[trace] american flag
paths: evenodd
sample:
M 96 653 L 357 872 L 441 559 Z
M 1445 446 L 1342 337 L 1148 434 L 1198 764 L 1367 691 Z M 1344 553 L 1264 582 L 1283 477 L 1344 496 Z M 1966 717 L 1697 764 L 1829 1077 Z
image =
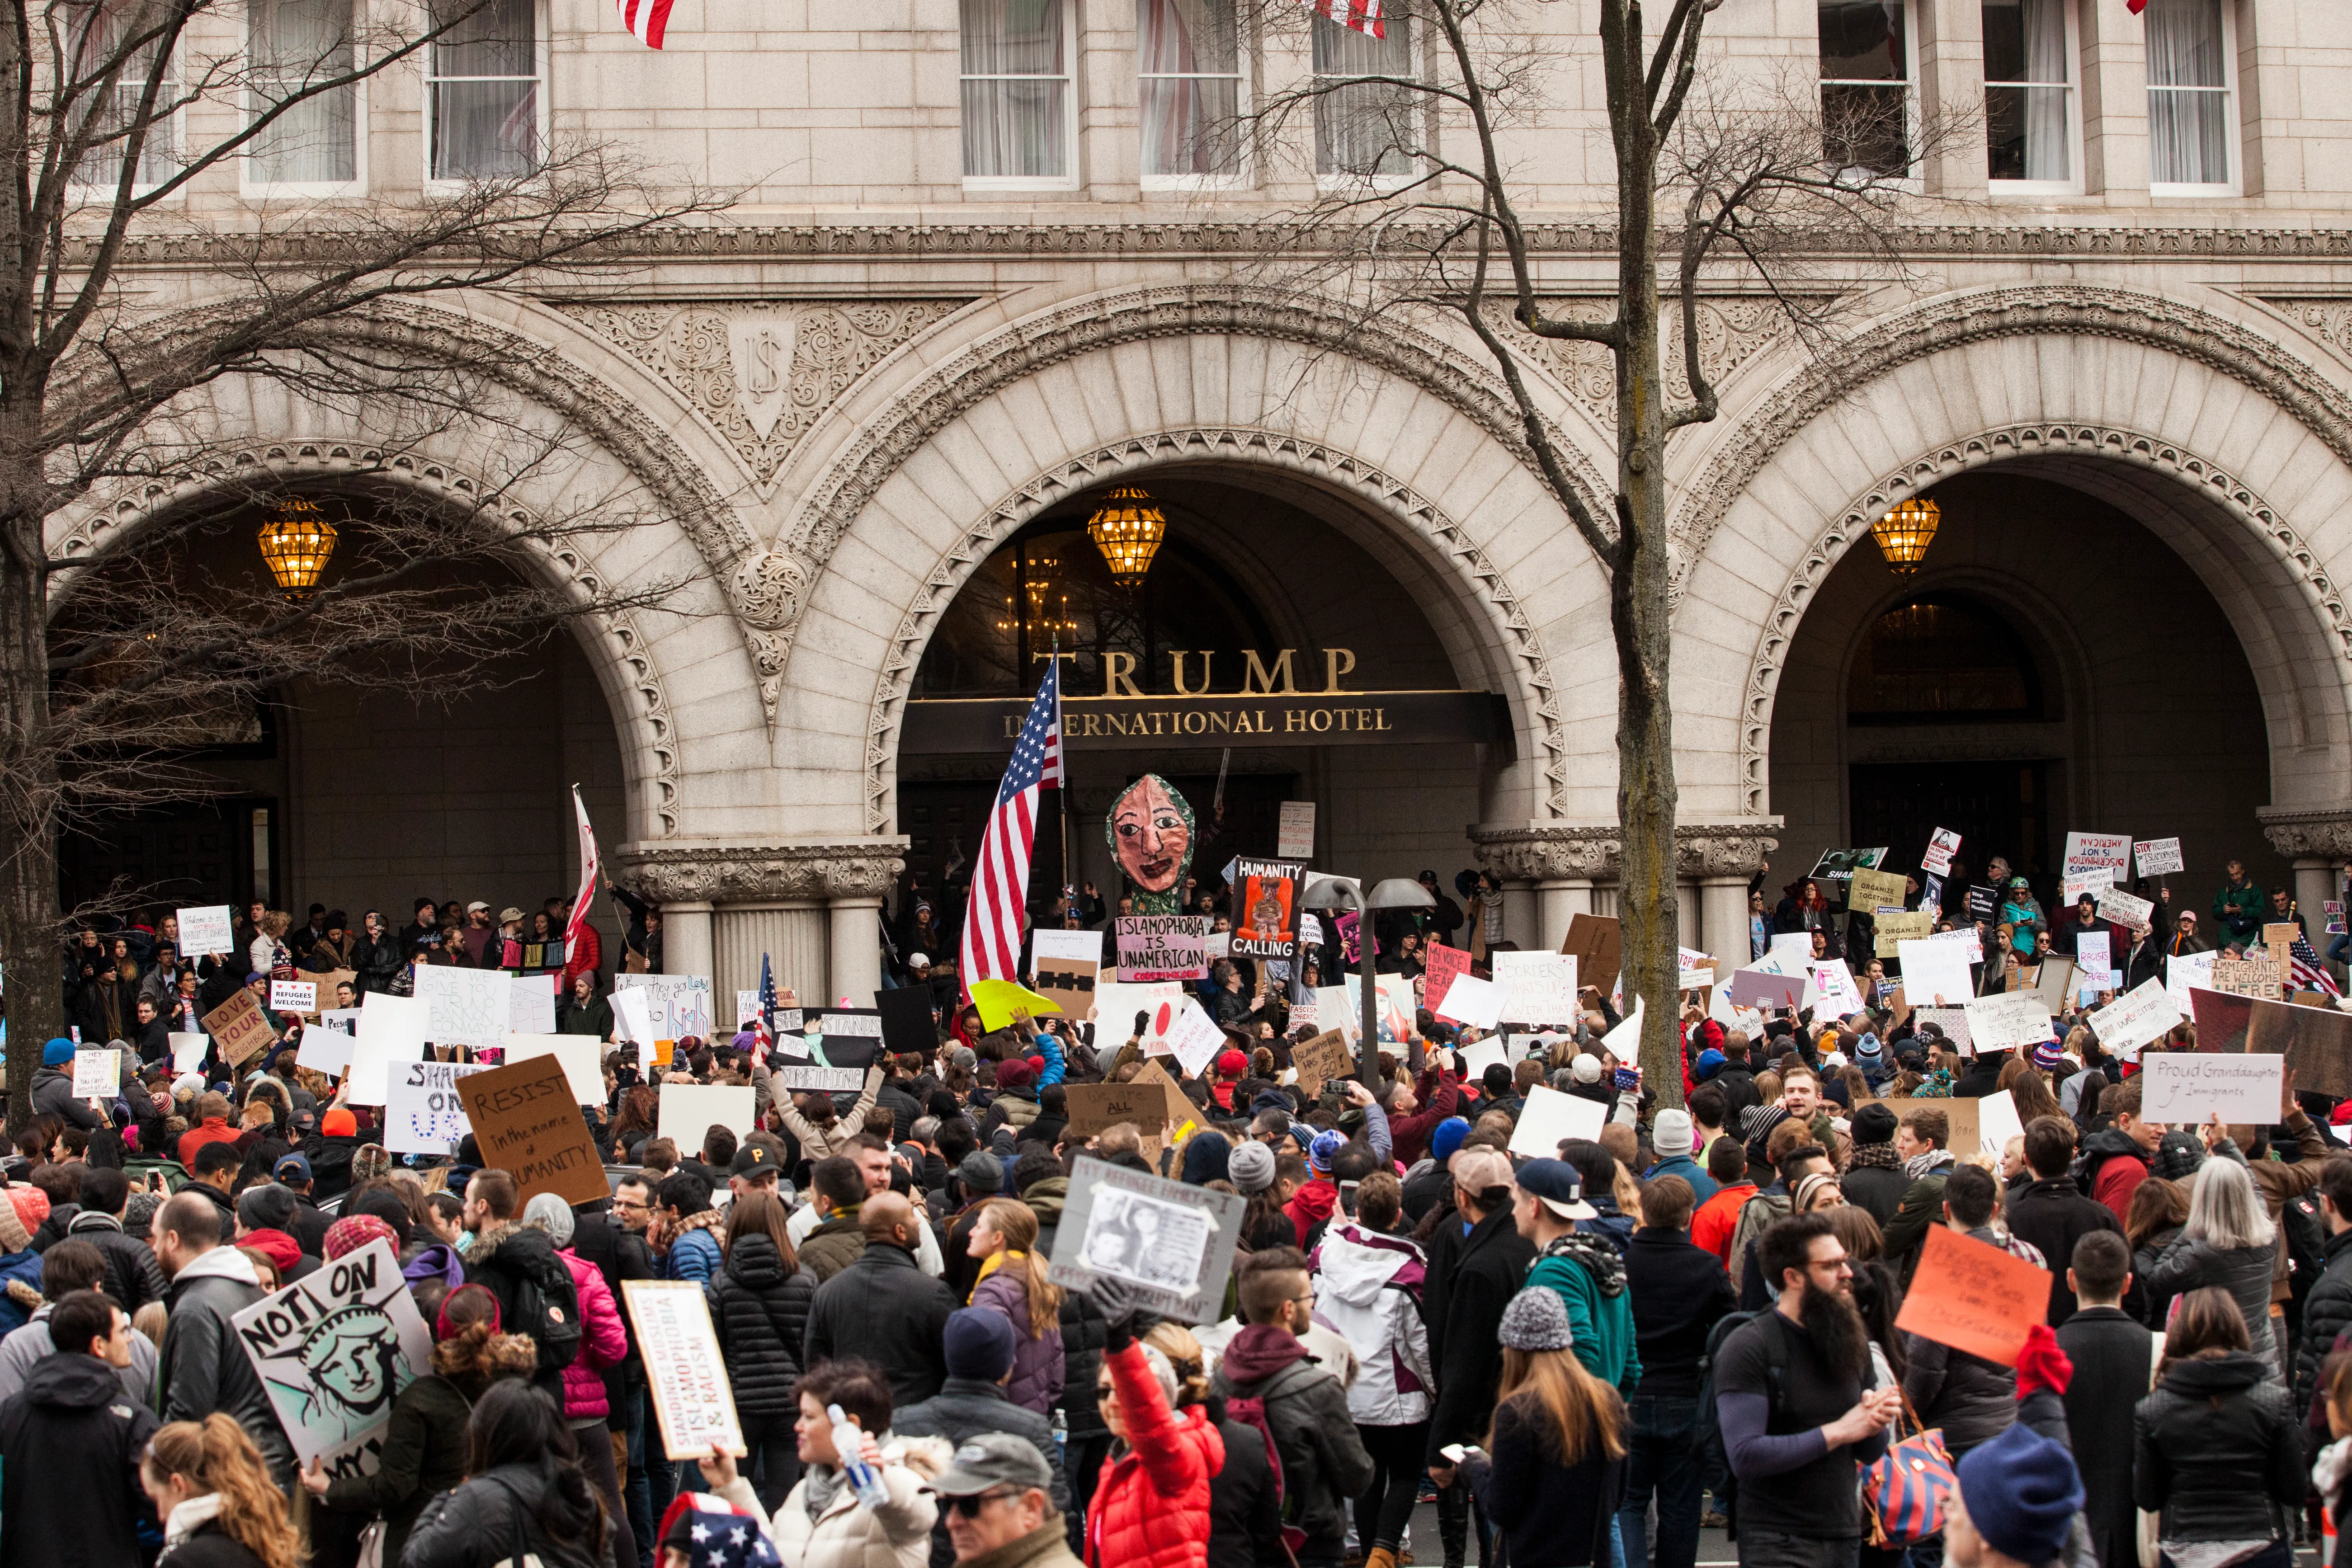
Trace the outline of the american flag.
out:
M 764 1061 L 774 1047 L 774 1015 L 778 1003 L 778 995 L 773 983 L 769 954 L 763 952 L 761 982 L 759 991 L 759 1010 L 751 1023 L 760 1058 Z
M 1329 21 L 1376 38 L 1385 38 L 1381 0 L 1302 0 L 1308 7 Z
M 2331 996 L 2341 995 L 2341 991 L 2323 964 L 2320 955 L 2304 934 L 2298 931 L 2289 946 L 2290 989 L 2319 991 Z
M 600 870 L 600 859 L 592 826 L 575 784 L 573 791 L 581 854 L 582 874 L 578 893 L 567 924 L 565 938 L 565 953 L 567 963 L 575 955 L 580 933 L 589 921 L 591 906 Z
M 615 0 L 624 26 L 646 47 L 657 50 L 663 47 L 667 24 L 674 0 Z
M 960 953 L 961 980 L 967 997 L 972 981 L 991 978 L 1017 981 L 1030 868 L 1042 789 L 1064 784 L 1057 658 L 1050 666 L 1024 720 L 988 822 L 975 864 Z

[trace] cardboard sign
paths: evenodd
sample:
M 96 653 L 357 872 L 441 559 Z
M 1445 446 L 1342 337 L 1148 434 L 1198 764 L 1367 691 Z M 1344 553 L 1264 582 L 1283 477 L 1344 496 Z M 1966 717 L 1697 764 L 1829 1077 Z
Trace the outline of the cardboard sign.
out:
M 2010 1139 L 2023 1137 L 2024 1129 L 2011 1090 L 2001 1090 L 1995 1094 L 1982 1097 L 1978 1101 L 1979 1147 L 1981 1152 L 1998 1159 L 2003 1155 Z
M 1975 1048 L 1979 1052 L 2029 1048 L 2051 1037 L 2052 1012 L 2036 992 L 2019 992 L 1968 1000 L 1965 1005 Z
M 1219 1318 L 1245 1202 L 1239 1195 L 1194 1187 L 1083 1157 L 1076 1161 L 1048 1269 L 1049 1281 L 1082 1290 L 1102 1277 L 1115 1278 L 1137 1289 L 1145 1308 L 1184 1322 L 1205 1323 Z
M 2221 994 L 2272 1000 L 2278 999 L 2282 987 L 2277 965 L 2266 958 L 2237 960 L 2217 955 L 2213 957 L 2210 972 L 2210 988 Z
M 412 1381 L 431 1372 L 432 1337 L 414 1302 L 391 1241 L 380 1238 L 323 1266 L 231 1316 L 232 1337 L 251 1362 L 302 1468 L 320 1461 L 331 1478 L 363 1477 L 377 1471 L 394 1399 Z
M 72 1095 L 75 1100 L 113 1099 L 120 1091 L 122 1052 L 118 1048 L 78 1050 L 73 1058 Z
M 2064 1009 L 2073 997 L 2077 966 L 2072 959 L 2053 953 L 2035 969 L 2032 984 L 2025 989 L 2040 999 L 2046 1009 L 2054 1014 Z
M 1916 1269 L 1895 1327 L 2005 1366 L 2014 1366 L 2032 1328 L 2047 1321 L 2052 1274 L 1997 1247 L 1962 1236 L 1944 1225 L 1928 1227 Z
M 2150 926 L 2155 905 L 2153 900 L 2139 898 L 2111 886 L 2098 894 L 2095 912 L 2098 918 L 2127 931 Z
M 251 990 L 242 987 L 203 1020 L 205 1029 L 217 1044 L 222 1059 L 234 1068 L 278 1038 L 278 1037 Z
M 1932 832 L 1930 843 L 1922 859 L 1922 868 L 1938 877 L 1949 876 L 1953 858 L 1961 843 L 1961 835 L 1938 827 Z
M 700 1149 L 710 1126 L 724 1125 L 740 1139 L 756 1130 L 756 1090 L 752 1086 L 694 1085 L 672 1083 L 659 1087 L 657 1136 L 674 1140 L 681 1153 Z
M 487 1049 L 500 1047 L 507 1034 L 509 976 L 502 972 L 421 964 L 415 970 L 414 998 L 426 1008 L 427 1020 L 425 1040 L 436 1045 Z
M 1963 1005 L 1974 995 L 1975 988 L 1965 950 L 1955 943 L 1915 939 L 1902 942 L 1898 948 L 1906 997 L 1916 1006 Z
M 1277 959 L 1290 959 L 1297 940 L 1298 897 L 1305 868 L 1302 863 L 1237 858 L 1232 870 L 1233 901 L 1229 954 Z
M 394 1067 L 388 1075 L 383 1147 L 391 1152 L 447 1156 L 470 1130 L 462 1099 L 456 1090 L 457 1080 L 485 1069 L 474 1064 L 436 1061 L 405 1063 Z
M 1857 868 L 1852 874 L 1847 897 L 1848 905 L 1853 910 L 1873 911 L 1885 907 L 1903 908 L 1908 896 L 1907 878 L 1900 874 Z
M 1558 1158 L 1559 1142 L 1570 1138 L 1597 1141 L 1607 1121 L 1608 1108 L 1598 1101 L 1570 1095 L 1538 1083 L 1530 1088 L 1508 1146 L 1509 1152 L 1523 1158 Z
M 2133 854 L 2140 877 L 2185 873 L 2185 863 L 2178 837 L 2133 843 Z
M 505 1169 L 516 1178 L 522 1201 L 541 1192 L 552 1192 L 571 1205 L 594 1202 L 611 1195 L 600 1159 L 560 1059 L 542 1056 L 475 1073 L 457 1081 L 485 1166 Z M 698 1134 L 689 1146 L 699 1148 Z
M 1103 935 L 1102 931 L 1037 929 L 1032 932 L 1032 988 L 1056 1004 L 1070 1018 L 1085 1018 L 1093 1003 L 1101 968 Z
M 790 1092 L 860 1093 L 870 1069 L 792 1065 L 787 1064 L 772 1069 L 772 1079 L 777 1086 Z M 665 1097 L 670 1089 L 685 1086 L 663 1086 Z
M 1206 979 L 1208 972 L 1205 942 L 1210 922 L 1204 916 L 1118 916 L 1114 921 L 1120 977 L 1126 984 Z
M 1284 860 L 1309 861 L 1313 859 L 1317 806 L 1313 802 L 1286 801 L 1280 804 L 1278 815 L 1276 856 Z
M 1462 1025 L 1490 1031 L 1497 1026 L 1513 994 L 1505 987 L 1467 974 L 1458 977 L 1448 989 L 1443 1008 L 1432 1007 L 1433 1015 Z
M 1948 1141 L 1944 1147 L 1959 1154 L 1981 1148 L 1978 1109 L 1980 1102 L 1975 1099 L 1954 1099 L 1902 1097 L 1879 1100 L 1897 1116 L 1898 1125 L 1915 1110 L 1929 1107 L 1944 1114 L 1948 1126 Z
M 1614 987 L 1622 961 L 1622 925 L 1616 917 L 1579 913 L 1574 915 L 1559 952 L 1577 960 L 1577 973 L 1582 983 L 1606 993 Z M 1560 1018 L 1526 1018 L 1524 1022 L 1573 1022 L 1574 1013 Z M 1504 977 L 1497 972 L 1496 978 L 1500 982 Z
M 2297 1089 L 2342 1098 L 2352 1094 L 2352 1016 L 2331 1007 L 2311 1007 L 2264 999 L 2253 1001 L 2243 1049 L 2250 1054 L 2281 1054 L 2295 1074 Z M 2199 1037 L 2200 1052 L 2208 1047 L 2200 1008 Z
M 1779 973 L 1750 966 L 1733 973 L 1727 989 L 1727 995 L 1734 1005 L 1756 1008 L 1791 1008 L 1801 1005 L 1809 984 L 1808 975 Z
M 2145 1118 L 2192 1129 L 2216 1115 L 2225 1123 L 2268 1126 L 2277 1122 L 2283 1112 L 2284 1057 L 2272 1054 L 2247 1055 L 2167 1052 L 2148 1056 L 2142 1064 Z
M 236 951 L 230 906 L 220 905 L 178 909 L 175 912 L 181 955 L 188 957 L 233 954 Z
M 1563 954 L 1507 951 L 1494 952 L 1491 957 L 1493 982 L 1507 991 L 1506 1002 L 1514 1022 L 1534 1025 L 1574 1026 L 1580 1016 L 1580 984 L 1591 977 L 1580 958 Z M 1615 960 L 1611 958 L 1612 977 Z
M 604 1104 L 606 1097 L 602 1075 L 602 1044 L 588 1037 L 558 1035 L 532 1036 L 510 1034 L 503 1037 L 504 1062 L 509 1065 L 523 1060 L 550 1056 L 562 1063 L 578 1105 Z
M 278 981 L 273 980 L 269 987 L 269 1011 L 276 1013 L 290 1012 L 304 1015 L 317 1012 L 318 988 L 315 983 Z
M 1081 1142 L 1116 1124 L 1132 1124 L 1146 1137 L 1158 1137 L 1170 1123 L 1179 1124 L 1198 1115 L 1189 1100 L 1161 1074 L 1148 1080 L 1141 1077 L 1126 1084 L 1070 1085 L 1066 1087 L 1067 1138 Z
M 1933 935 L 1934 915 L 1928 910 L 1883 914 L 1874 916 L 1874 956 L 1884 959 L 1898 957 L 1903 944 L 1926 939 Z
M 701 1285 L 691 1280 L 624 1280 L 624 1299 L 645 1363 L 647 1386 L 667 1460 L 697 1459 L 722 1453 L 740 1457 L 746 1454 L 731 1390 Z
M 2154 978 L 2116 998 L 2111 1005 L 2089 1014 L 2087 1021 L 2101 1045 L 2126 1062 L 2136 1060 L 2143 1047 L 2162 1037 L 2181 1022 L 2182 1015 L 2165 982 Z
M 1344 1032 L 1332 1028 L 1292 1047 L 1292 1062 L 1297 1072 L 1299 1091 L 1313 1100 L 1326 1080 L 1344 1077 L 1357 1066 Z
M 1471 956 L 1466 951 L 1452 948 L 1433 940 L 1425 946 L 1423 1003 L 1433 1014 L 1440 1015 L 1448 988 L 1455 979 L 1469 973 Z

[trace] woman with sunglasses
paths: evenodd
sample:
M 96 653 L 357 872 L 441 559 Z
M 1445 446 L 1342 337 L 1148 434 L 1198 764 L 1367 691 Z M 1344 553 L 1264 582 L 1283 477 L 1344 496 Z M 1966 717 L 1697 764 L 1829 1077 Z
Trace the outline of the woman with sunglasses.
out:
M 1207 1563 L 1212 1520 L 1211 1479 L 1223 1467 L 1226 1442 L 1202 1405 L 1176 1408 L 1180 1386 L 1175 1370 L 1163 1352 L 1138 1342 L 1133 1332 L 1139 1306 L 1129 1288 L 1113 1279 L 1098 1279 L 1088 1293 L 1109 1324 L 1096 1392 L 1101 1415 L 1113 1437 L 1113 1447 L 1089 1504 L 1085 1560 L 1093 1568 L 1149 1564 L 1150 1568 L 1200 1568 Z

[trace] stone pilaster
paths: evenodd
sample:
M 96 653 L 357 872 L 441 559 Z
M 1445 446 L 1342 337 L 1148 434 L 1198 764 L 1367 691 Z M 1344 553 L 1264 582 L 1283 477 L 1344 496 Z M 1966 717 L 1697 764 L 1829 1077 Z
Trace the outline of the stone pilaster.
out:
M 791 986 L 810 1005 L 831 1003 L 846 994 L 856 1005 L 869 1005 L 880 974 L 876 917 L 903 868 L 907 838 L 888 836 L 795 840 L 672 839 L 626 843 L 614 852 L 619 875 L 666 907 L 680 906 L 691 932 L 678 958 L 698 950 L 713 973 L 715 993 L 731 1001 L 732 992 L 757 984 L 761 955 L 770 956 L 780 985 Z
M 2263 807 L 2256 813 L 2272 847 L 2293 863 L 2297 904 L 2318 948 L 2325 952 L 2323 902 L 2336 898 L 2342 882 L 2343 868 L 2352 860 L 2352 802 L 2320 807 Z

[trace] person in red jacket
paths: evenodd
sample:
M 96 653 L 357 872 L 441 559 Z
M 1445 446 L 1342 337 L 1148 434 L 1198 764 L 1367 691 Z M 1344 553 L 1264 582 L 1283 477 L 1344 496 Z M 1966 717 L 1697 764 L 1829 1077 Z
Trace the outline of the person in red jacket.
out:
M 1461 1097 L 1459 1075 L 1450 1052 L 1433 1049 L 1415 1083 L 1409 1087 L 1400 1080 L 1391 1085 L 1390 1100 L 1384 1108 L 1389 1118 L 1393 1158 L 1409 1167 L 1428 1152 L 1428 1141 L 1440 1122 L 1458 1112 Z
M 1307 1147 L 1307 1161 L 1311 1178 L 1299 1187 L 1283 1207 L 1304 1247 L 1319 1226 L 1328 1221 L 1338 1206 L 1339 1192 L 1333 1171 L 1333 1162 L 1348 1142 L 1345 1134 L 1332 1128 L 1318 1132 Z
M 1224 1440 L 1202 1405 L 1173 1409 L 1179 1390 L 1175 1370 L 1161 1352 L 1137 1342 L 1132 1334 L 1139 1306 L 1129 1287 L 1110 1279 L 1094 1284 L 1087 1294 L 1108 1325 L 1097 1392 L 1101 1415 L 1114 1439 L 1088 1509 L 1084 1555 L 1088 1568 L 1205 1568 L 1211 1527 L 1211 1479 L 1224 1467 Z
M 592 920 L 583 920 L 577 941 L 567 956 L 562 973 L 561 994 L 568 994 L 576 976 L 583 973 L 595 973 L 601 970 L 601 939 Z

